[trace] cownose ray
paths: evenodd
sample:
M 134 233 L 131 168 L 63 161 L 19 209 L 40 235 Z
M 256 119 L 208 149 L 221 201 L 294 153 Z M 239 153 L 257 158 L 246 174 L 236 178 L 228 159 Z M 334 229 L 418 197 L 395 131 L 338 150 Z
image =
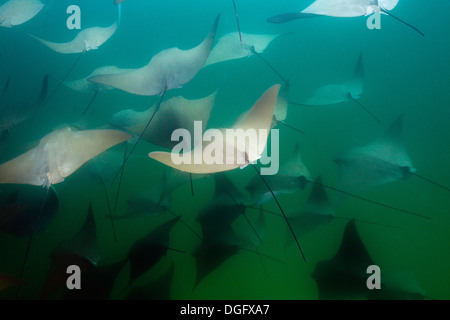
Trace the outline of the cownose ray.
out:
M 99 92 L 114 89 L 111 87 L 105 86 L 88 81 L 89 78 L 97 75 L 108 74 L 118 74 L 128 72 L 132 69 L 122 69 L 115 66 L 105 66 L 97 68 L 93 71 L 87 76 L 83 78 L 75 80 L 67 80 L 63 82 L 65 86 L 75 91 L 83 93 L 91 94 L 92 97 L 81 115 L 85 115 L 93 103 Z
M 250 203 L 254 205 L 260 205 L 273 198 L 272 193 L 276 195 L 281 194 L 289 194 L 294 193 L 300 190 L 304 190 L 307 184 L 319 185 L 325 188 L 350 197 L 389 209 L 427 219 L 431 219 L 430 218 L 422 214 L 388 205 L 383 203 L 359 196 L 342 188 L 336 188 L 332 186 L 320 183 L 311 179 L 310 174 L 306 167 L 303 164 L 298 147 L 294 157 L 286 163 L 280 166 L 280 169 L 277 174 L 265 176 L 265 179 L 271 187 L 269 192 L 262 186 L 258 182 L 254 177 L 245 188 L 250 194 Z
M 289 87 L 289 83 L 273 65 L 261 55 L 273 40 L 281 36 L 281 34 L 243 34 L 245 37 L 245 41 L 239 45 L 235 40 L 237 36 L 237 32 L 232 32 L 221 37 L 213 48 L 209 57 L 204 67 L 227 61 L 245 58 L 255 55 L 263 61 L 271 70 L 275 72 L 280 79 Z
M 304 236 L 320 227 L 329 223 L 336 219 L 349 220 L 349 218 L 337 216 L 333 205 L 326 193 L 325 188 L 322 182 L 321 176 L 318 176 L 314 181 L 311 191 L 305 203 L 297 209 L 292 210 L 288 212 L 288 217 L 294 229 L 300 236 Z M 357 219 L 355 220 L 358 222 L 366 223 L 384 226 L 393 227 L 393 226 Z M 288 235 L 286 238 L 286 246 L 292 241 Z
M 374 114 L 358 101 L 363 91 L 364 83 L 364 72 L 363 55 L 361 51 L 353 73 L 351 78 L 342 83 L 325 85 L 315 90 L 309 99 L 301 103 L 292 103 L 292 104 L 304 106 L 320 106 L 336 104 L 351 101 L 355 102 L 374 119 L 379 123 L 381 123 L 379 119 Z
M 52 98 L 59 88 L 79 62 L 84 54 L 89 51 L 98 49 L 116 32 L 118 24 L 115 21 L 110 27 L 92 27 L 81 30 L 72 41 L 64 43 L 58 43 L 45 40 L 33 35 L 29 35 L 34 38 L 52 50 L 59 53 L 66 54 L 79 54 L 76 60 L 64 75 L 47 99 L 46 103 Z
M 116 88 L 132 94 L 148 96 L 156 95 L 160 94 L 160 99 L 146 125 L 128 154 L 125 158 L 122 165 L 115 178 L 122 172 L 126 163 L 135 149 L 159 109 L 167 91 L 172 89 L 179 88 L 193 79 L 203 66 L 207 59 L 211 51 L 215 38 L 220 16 L 219 14 L 215 20 L 211 30 L 205 39 L 197 46 L 188 50 L 181 50 L 178 48 L 170 48 L 162 51 L 153 56 L 148 64 L 141 68 L 122 74 L 96 76 L 89 78 L 89 81 Z
M 53 220 L 58 210 L 59 204 L 59 199 L 55 189 L 51 187 L 45 203 L 42 209 L 41 216 L 34 230 L 34 223 L 42 205 L 42 199 L 46 191 L 40 187 L 24 185 L 1 185 L 0 191 L 9 194 L 4 204 L 0 204 L 0 232 L 2 232 L 18 236 L 30 236 L 33 231 L 37 233 L 44 231 Z
M 163 95 L 166 91 L 180 87 L 192 80 L 205 63 L 210 53 L 215 37 L 216 31 L 220 16 L 217 16 L 213 26 L 207 37 L 197 46 L 188 50 L 181 50 L 177 48 L 172 48 L 164 50 L 152 57 L 149 63 L 145 66 L 125 73 L 115 74 L 99 75 L 89 78 L 89 81 L 116 88 L 132 94 L 148 96 L 159 95 Z
M 145 236 L 134 243 L 128 252 L 127 257 L 130 263 L 130 277 L 128 287 L 140 276 L 147 271 L 159 261 L 166 254 L 169 249 L 176 250 L 169 247 L 170 243 L 170 233 L 172 229 L 182 217 L 177 216 L 159 226 L 155 229 L 151 231 Z
M 304 134 L 304 132 L 293 126 L 285 122 L 288 113 L 288 109 L 289 101 L 288 103 L 289 91 L 290 87 L 289 80 L 287 80 L 287 83 L 281 87 L 279 93 L 272 122 L 272 128 L 280 124 L 291 129 L 300 133 Z
M 214 46 L 204 66 L 204 67 L 215 64 L 227 61 L 244 58 L 252 56 L 255 52 L 261 54 L 269 46 L 271 42 L 280 36 L 280 34 L 243 34 L 245 37 L 245 41 L 241 47 L 235 40 L 237 36 L 237 32 L 232 32 L 224 35 L 220 38 Z M 253 45 L 253 51 L 251 48 Z
M 375 264 L 368 252 L 357 231 L 355 220 L 351 220 L 346 226 L 341 244 L 335 255 L 329 260 L 317 262 L 311 276 L 317 283 L 319 294 L 319 299 L 360 299 L 365 298 L 370 291 L 366 284 L 368 276 L 367 271 L 367 267 Z
M 236 141 L 234 136 L 224 135 L 223 150 L 215 150 L 214 159 L 208 159 L 210 163 L 194 161 L 194 157 L 203 159 L 204 151 L 213 146 L 214 141 L 208 143 L 196 144 L 193 149 L 188 151 L 183 150 L 183 158 L 192 160 L 190 161 L 185 161 L 179 164 L 173 162 L 172 157 L 173 153 L 161 151 L 153 152 L 149 153 L 149 157 L 154 159 L 168 166 L 178 170 L 190 173 L 203 174 L 208 174 L 227 171 L 235 169 L 239 167 L 243 167 L 258 160 L 266 147 L 268 137 L 271 126 L 277 98 L 280 86 L 275 84 L 264 93 L 247 113 L 236 122 L 230 129 L 244 131 L 251 129 L 256 131 L 256 135 L 247 139 L 240 137 L 242 141 Z M 227 148 L 234 149 L 233 155 L 229 155 L 225 152 Z M 225 128 L 219 130 L 225 133 Z M 241 164 L 239 160 L 243 160 Z
M 48 41 L 33 35 L 30 35 L 34 38 L 52 50 L 59 53 L 66 54 L 70 54 L 81 53 L 89 51 L 98 49 L 102 45 L 116 32 L 117 28 L 117 22 L 114 22 L 111 26 L 105 27 L 94 27 L 88 28 L 81 30 L 73 40 L 69 42 L 61 43 L 54 42 Z
M 131 136 L 123 131 L 103 129 L 76 131 L 68 127 L 56 130 L 48 134 L 40 140 L 39 145 L 25 153 L 7 162 L 0 165 L 0 183 L 25 184 L 48 187 L 61 182 L 89 160 L 108 149 L 131 138 Z
M 140 218 L 158 215 L 170 210 L 170 197 L 166 197 L 163 201 L 159 202 L 161 195 L 161 189 L 159 186 L 148 190 L 143 190 L 136 193 L 127 201 L 128 207 L 124 214 L 120 215 L 115 214 L 106 216 L 109 218 L 117 220 Z
M 39 145 L 25 153 L 1 165 L 0 166 L 0 183 L 21 184 L 26 184 L 46 187 L 47 191 L 44 196 L 40 212 L 36 217 L 34 224 L 36 226 L 41 216 L 46 199 L 48 197 L 50 186 L 61 182 L 67 177 L 92 158 L 115 145 L 128 140 L 131 136 L 124 132 L 116 130 L 93 130 L 75 131 L 70 128 L 65 128 L 53 131 L 40 140 Z M 34 232 L 32 232 L 27 247 L 21 273 L 21 277 L 24 271 Z
M 269 134 L 271 127 L 280 85 L 274 85 L 266 91 L 243 117 L 240 117 L 232 127 L 233 132 L 246 132 L 249 130 L 254 133 L 247 137 L 223 134 L 227 129 L 218 130 L 226 137 L 221 146 L 217 147 L 214 142 L 197 144 L 192 150 L 183 152 L 183 159 L 189 159 L 179 164 L 173 163 L 171 152 L 152 152 L 148 156 L 166 165 L 179 170 L 191 173 L 204 174 L 222 172 L 232 170 L 239 167 L 243 168 L 249 164 L 251 164 L 257 172 L 259 176 L 269 190 L 271 190 L 265 179 L 254 164 L 261 156 L 266 147 Z M 306 261 L 303 252 L 297 239 L 294 233 L 292 233 L 303 259 Z M 213 150 L 215 156 L 207 155 L 207 161 L 203 160 L 204 151 L 209 149 L 210 154 Z M 290 225 L 275 195 L 271 193 L 278 205 L 288 225 Z M 195 159 L 202 159 L 199 164 Z M 232 154 L 228 154 L 229 150 L 233 150 Z
M 282 261 L 262 253 L 257 250 L 248 249 L 249 242 L 237 234 L 231 225 L 225 225 L 220 228 L 220 233 L 217 229 L 215 233 L 207 231 L 208 225 L 203 222 L 202 227 L 204 235 L 203 239 L 193 250 L 192 254 L 196 261 L 196 275 L 194 289 L 209 274 L 240 251 L 244 251 L 256 254 L 260 257 L 265 257 L 278 262 L 283 263 Z
M 369 290 L 367 286 L 367 281 L 368 277 L 367 268 L 372 265 L 379 265 L 383 271 L 382 265 L 373 261 L 370 254 L 362 241 L 357 229 L 355 219 L 352 219 L 347 223 L 339 249 L 331 259 L 317 262 L 312 274 L 312 278 L 316 281 L 319 293 L 319 299 L 324 299 L 328 300 L 335 299 L 374 299 L 378 300 L 387 299 L 394 299 L 421 300 L 425 298 L 423 292 L 417 282 L 407 274 L 406 278 L 404 275 L 384 273 L 381 279 L 381 290 Z
M 49 76 L 45 75 L 42 80 L 40 93 L 38 97 L 32 99 L 26 96 L 26 100 L 18 99 L 14 96 L 8 99 L 8 95 L 6 95 L 6 90 L 9 85 L 9 77 L 4 89 L 4 94 L 1 99 L 4 101 L 4 106 L 0 108 L 0 130 L 2 130 L 2 136 L 8 137 L 11 129 L 32 117 L 38 108 L 42 106 L 47 96 Z
M 403 123 L 403 114 L 395 119 L 382 136 L 366 146 L 353 148 L 342 152 L 335 157 L 334 161 L 339 167 L 339 188 L 353 192 L 361 191 L 368 188 L 407 178 L 414 175 L 445 190 L 450 191 L 449 188 L 415 173 L 416 169 L 414 167 L 401 138 Z
M 336 213 L 331 202 L 328 197 L 322 184 L 323 183 L 320 176 L 313 180 L 317 183 L 313 185 L 310 193 L 305 203 L 299 208 L 288 212 L 288 217 L 294 229 L 298 234 L 303 236 L 319 227 L 328 223 L 335 219 Z M 290 237 L 286 237 L 286 245 L 290 241 Z
M 34 17 L 41 11 L 45 4 L 38 0 L 9 0 L 0 7 L 0 26 L 10 28 L 14 26 L 20 25 L 30 20 Z
M 214 174 L 215 186 L 215 192 L 212 200 L 199 211 L 196 221 L 201 225 L 204 239 L 210 239 L 225 232 L 240 216 L 243 216 L 258 239 L 261 244 L 262 242 L 260 235 L 246 214 L 246 209 L 248 208 L 259 209 L 246 204 L 246 198 L 223 172 Z
M 147 284 L 142 286 L 136 286 L 132 288 L 126 296 L 125 300 L 169 300 L 171 296 L 170 294 L 171 290 L 171 285 L 173 280 L 174 268 L 174 264 L 173 261 L 168 269 L 162 276 Z
M 404 24 L 414 30 L 422 36 L 425 35 L 415 27 L 389 12 L 394 9 L 400 0 L 317 0 L 299 13 L 288 13 L 274 16 L 267 19 L 268 22 L 275 23 L 281 23 L 288 22 L 293 20 L 320 16 L 343 17 L 354 17 L 365 16 L 380 12 L 390 16 L 396 20 Z
M 155 115 L 154 119 L 141 138 L 153 144 L 166 148 L 171 149 L 179 142 L 172 140 L 172 133 L 177 129 L 182 128 L 190 132 L 193 137 L 194 133 L 194 125 L 195 121 L 200 121 L 200 127 L 203 132 L 206 128 L 217 95 L 217 91 L 205 97 L 198 99 L 187 99 L 181 96 L 174 97 L 166 101 L 161 104 L 161 110 Z M 134 135 L 138 136 L 143 130 L 149 117 L 155 112 L 156 104 L 148 109 L 140 112 L 132 109 L 123 110 L 113 115 L 109 123 L 114 127 L 122 129 Z
M 98 264 L 100 259 L 97 241 L 97 234 L 95 221 L 91 202 L 88 207 L 88 211 L 84 222 L 81 228 L 70 238 L 60 243 L 51 254 L 52 263 L 46 280 L 38 298 L 45 299 L 58 290 L 66 285 L 67 278 L 67 268 L 71 265 L 75 265 L 79 267 L 83 278 L 84 273 L 95 268 Z
M 266 177 L 273 191 L 276 195 L 283 194 L 290 194 L 305 188 L 307 181 L 312 177 L 308 169 L 303 162 L 300 145 L 298 140 L 295 145 L 293 154 L 288 160 L 281 164 L 278 173 L 274 175 Z M 262 185 L 258 181 L 257 177 L 253 177 L 247 185 L 246 188 L 250 195 L 250 203 L 256 205 L 260 205 L 272 199 L 271 193 Z M 296 179 L 304 176 L 307 179 Z

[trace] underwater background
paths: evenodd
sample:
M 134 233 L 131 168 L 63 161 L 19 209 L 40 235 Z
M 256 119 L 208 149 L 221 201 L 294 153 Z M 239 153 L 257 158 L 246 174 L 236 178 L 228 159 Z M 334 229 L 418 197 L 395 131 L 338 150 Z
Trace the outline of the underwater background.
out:
M 311 107 L 289 105 L 286 122 L 306 132 L 302 134 L 280 126 L 280 162 L 287 161 L 299 141 L 303 162 L 314 178 L 320 174 L 325 185 L 335 186 L 338 182 L 338 167 L 332 160 L 341 150 L 367 144 L 380 136 L 399 115 L 404 115 L 402 139 L 418 173 L 445 186 L 450 185 L 450 17 L 450 1 L 401 0 L 393 12 L 421 30 L 425 38 L 390 17 L 382 16 L 382 30 L 369 30 L 366 26 L 367 17 L 304 19 L 282 24 L 271 24 L 266 21 L 267 17 L 286 12 L 299 12 L 313 1 L 300 0 L 236 0 L 241 32 L 258 34 L 286 34 L 274 40 L 261 55 L 275 67 L 290 83 L 289 101 L 301 101 L 321 85 L 342 81 L 350 76 L 360 52 L 364 54 L 364 91 L 359 101 L 375 113 L 382 123 L 376 123 L 353 102 Z M 304 262 L 295 244 L 285 248 L 286 224 L 282 218 L 268 214 L 263 240 L 257 251 L 280 260 L 276 261 L 242 250 L 219 266 L 194 287 L 196 270 L 195 260 L 190 253 L 200 240 L 180 222 L 170 232 L 170 248 L 183 251 L 168 250 L 157 264 L 134 282 L 132 286 L 144 285 L 163 275 L 173 262 L 174 271 L 170 286 L 170 299 L 318 299 L 318 287 L 311 275 L 317 262 L 330 259 L 339 248 L 346 221 L 337 219 L 299 239 L 308 262 Z M 358 232 L 372 258 L 385 274 L 412 274 L 411 286 L 419 286 L 426 297 L 437 299 L 450 299 L 450 200 L 448 192 L 415 177 L 369 188 L 360 194 L 366 198 L 426 215 L 430 221 L 350 198 L 335 207 L 337 216 L 365 220 L 396 227 L 357 223 Z M 216 15 L 221 14 L 216 40 L 224 34 L 237 31 L 236 19 L 231 0 L 171 0 L 159 1 L 127 0 L 122 3 L 121 21 L 117 32 L 101 47 L 84 55 L 67 79 L 85 78 L 97 66 L 114 65 L 125 68 L 137 68 L 147 64 L 156 53 L 171 47 L 189 49 L 201 42 L 209 31 Z M 78 57 L 55 53 L 28 35 L 32 34 L 56 42 L 64 42 L 74 38 L 78 31 L 66 29 L 67 7 L 75 3 L 81 8 L 82 28 L 111 25 L 117 18 L 117 9 L 112 0 L 52 1 L 34 18 L 25 24 L 12 28 L 0 28 L 0 86 L 10 77 L 7 100 L 22 103 L 36 99 L 41 89 L 42 77 L 50 75 L 49 85 L 52 90 Z M 52 262 L 50 255 L 59 243 L 73 236 L 83 226 L 91 202 L 96 224 L 100 266 L 123 261 L 134 242 L 173 216 L 167 213 L 142 218 L 116 221 L 117 243 L 114 239 L 102 185 L 76 181 L 76 173 L 54 187 L 59 197 L 59 208 L 54 218 L 44 231 L 34 235 L 23 279 L 28 284 L 21 286 L 19 298 L 35 299 L 43 287 Z M 92 97 L 61 86 L 49 102 L 11 130 L 9 136 L 0 145 L 0 163 L 4 163 L 30 149 L 41 138 L 63 124 L 78 125 L 91 129 L 106 125 L 113 114 L 127 108 L 144 110 L 159 100 L 158 96 L 146 97 L 115 90 L 100 93 L 85 117 L 80 115 Z M 229 124 L 251 107 L 264 91 L 281 80 L 256 55 L 205 67 L 183 88 L 168 91 L 166 99 L 180 95 L 189 99 L 200 99 L 218 90 L 208 127 L 215 128 Z M 142 140 L 125 168 L 116 214 L 127 211 L 127 202 L 136 192 L 159 187 L 164 165 L 147 157 L 148 152 L 162 149 Z M 200 209 L 211 201 L 214 191 L 214 178 L 207 178 L 193 180 L 194 197 L 189 182 L 172 192 L 170 209 L 200 233 L 200 226 L 195 220 Z M 19 276 L 28 238 L 0 232 L 0 272 Z M 307 199 L 311 185 L 304 190 L 277 196 L 285 212 L 301 207 Z M 225 173 L 245 195 L 245 187 L 256 173 L 248 167 Z M 110 298 L 123 299 L 128 289 L 129 266 L 125 265 L 114 284 Z M 120 161 L 110 164 L 108 190 L 112 204 L 118 184 L 110 185 L 111 178 L 121 165 Z M 0 291 L 0 299 L 14 298 L 16 287 Z M 278 212 L 276 202 L 270 201 L 262 205 L 265 209 Z M 249 227 L 240 217 L 235 224 L 238 231 Z M 254 220 L 258 211 L 248 208 L 248 216 Z M 50 297 L 58 300 L 65 295 L 60 290 Z M 0 200 L 4 202 L 9 194 L 2 188 Z M 123 144 L 110 149 L 123 154 Z M 329 197 L 335 200 L 335 194 L 327 190 Z

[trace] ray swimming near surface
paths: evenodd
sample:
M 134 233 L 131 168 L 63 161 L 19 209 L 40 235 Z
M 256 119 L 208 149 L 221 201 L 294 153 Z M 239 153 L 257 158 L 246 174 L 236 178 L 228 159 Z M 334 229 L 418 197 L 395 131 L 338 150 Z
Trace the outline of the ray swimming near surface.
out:
M 9 0 L 0 7 L 0 26 L 10 28 L 19 25 L 23 24 L 35 17 L 44 7 L 44 3 L 38 0 Z
M 397 6 L 399 0 L 316 0 L 309 6 L 300 12 L 298 13 L 287 13 L 274 16 L 267 19 L 268 22 L 275 23 L 283 23 L 298 19 L 309 18 L 319 16 L 344 17 L 352 17 L 365 16 L 380 12 L 381 12 L 391 17 L 414 30 L 422 36 L 425 36 L 420 30 L 389 12 Z
M 47 98 L 46 103 L 51 99 L 73 70 L 78 64 L 84 54 L 89 51 L 98 49 L 113 36 L 117 29 L 118 24 L 115 21 L 110 27 L 92 27 L 81 30 L 72 41 L 64 43 L 51 42 L 30 34 L 31 38 L 32 37 L 54 51 L 63 54 L 79 54 L 75 61 L 64 75 L 55 88 Z

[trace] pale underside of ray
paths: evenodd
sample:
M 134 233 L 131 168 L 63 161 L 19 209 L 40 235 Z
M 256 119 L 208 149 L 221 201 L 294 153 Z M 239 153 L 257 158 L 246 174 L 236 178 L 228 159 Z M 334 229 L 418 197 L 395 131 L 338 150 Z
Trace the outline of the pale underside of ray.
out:
M 95 91 L 99 86 L 106 89 L 113 89 L 112 87 L 102 86 L 87 80 L 92 76 L 108 74 L 119 74 L 128 72 L 132 69 L 122 69 L 115 66 L 104 66 L 96 69 L 88 76 L 81 79 L 68 81 L 64 81 L 64 85 L 75 91 L 86 93 L 91 93 Z
M 192 150 L 187 152 L 186 158 L 191 160 L 187 163 L 175 164 L 172 160 L 172 153 L 168 152 L 152 152 L 148 156 L 164 164 L 179 170 L 194 173 L 203 173 L 201 174 L 220 172 L 231 170 L 239 167 L 243 167 L 258 160 L 266 147 L 269 130 L 270 130 L 278 93 L 280 86 L 276 85 L 266 91 L 254 105 L 247 114 L 231 128 L 235 130 L 240 129 L 244 132 L 249 129 L 257 131 L 254 137 L 240 141 L 233 136 L 232 138 L 225 134 L 224 129 L 220 131 L 224 134 L 224 139 L 223 150 L 216 150 L 215 159 L 220 159 L 211 163 L 206 163 L 201 157 L 205 150 L 215 142 L 199 144 Z M 233 158 L 227 150 L 227 146 L 234 150 Z M 201 163 L 195 163 L 196 156 L 201 159 Z M 245 163 L 241 163 L 241 159 L 245 159 Z
M 311 176 L 309 171 L 305 165 L 304 165 L 301 154 L 299 143 L 297 141 L 294 153 L 290 159 L 281 165 L 279 170 L 278 173 L 280 175 L 292 176 L 297 177 L 303 176 L 309 179 Z
M 37 0 L 11 0 L 3 4 L 0 8 L 0 26 L 7 27 L 9 28 L 18 25 L 20 25 L 28 21 L 38 14 L 42 9 L 44 5 L 41 1 Z
M 242 34 L 243 38 L 243 43 L 242 47 L 235 39 L 239 37 L 238 32 L 233 32 L 222 36 L 212 50 L 210 55 L 205 63 L 205 67 L 214 64 L 226 61 L 248 57 L 254 55 L 251 49 L 252 45 L 257 53 L 262 53 L 273 40 L 280 36 L 277 34 L 270 35 L 262 34 Z
M 132 136 L 124 132 L 116 130 L 96 130 L 74 131 L 68 127 L 64 129 L 56 130 L 42 138 L 38 146 L 19 156 L 5 163 L 0 166 L 0 183 L 27 184 L 41 186 L 47 186 L 61 182 L 85 163 L 97 155 L 117 144 L 127 140 Z
M 108 27 L 93 27 L 85 29 L 79 32 L 77 36 L 70 42 L 62 43 L 51 42 L 32 35 L 31 36 L 39 41 L 51 49 L 57 52 L 65 54 L 81 53 L 87 51 L 98 49 L 102 45 L 114 34 L 117 29 L 117 21 L 114 24 Z
M 210 95 L 201 99 L 189 100 L 179 96 L 170 99 L 162 103 L 160 110 L 156 113 L 154 119 L 149 126 L 141 138 L 156 145 L 167 148 L 171 148 L 176 145 L 179 141 L 171 141 L 171 137 L 174 130 L 182 128 L 188 130 L 193 137 L 194 131 L 194 121 L 202 121 L 202 132 L 204 131 L 208 122 L 217 93 L 215 92 Z M 140 112 L 130 109 L 123 110 L 115 114 L 112 118 L 109 123 L 117 127 L 119 127 L 135 135 L 140 135 L 147 123 L 147 119 L 154 113 L 156 106 L 153 106 L 145 111 Z
M 317 0 L 308 7 L 301 12 L 302 13 L 331 16 L 336 17 L 354 17 L 366 15 L 370 14 L 374 12 L 377 3 L 373 0 Z
M 402 142 L 400 141 L 399 136 L 401 128 L 401 118 L 398 118 L 393 124 L 385 135 L 368 145 L 351 149 L 340 154 L 335 160 L 339 167 L 339 183 L 342 188 L 357 191 L 405 178 L 408 172 L 414 172 L 415 170 Z M 398 132 L 391 133 L 393 127 L 397 127 Z
M 181 87 L 192 79 L 204 65 L 210 53 L 214 41 L 219 17 L 217 17 L 211 31 L 202 43 L 196 47 L 188 50 L 181 50 L 177 48 L 170 48 L 162 51 L 155 55 L 146 66 L 123 74 L 94 76 L 89 79 L 89 81 L 116 88 L 132 94 L 148 96 L 162 94 L 168 90 Z
M 274 113 L 274 118 L 275 122 L 279 121 L 283 121 L 287 118 L 288 106 L 289 85 L 285 85 L 281 87 L 278 97 L 277 102 Z M 277 125 L 273 122 L 273 126 Z
M 301 104 L 307 105 L 316 106 L 336 104 L 349 101 L 349 92 L 354 99 L 359 98 L 362 92 L 363 86 L 362 81 L 358 81 L 355 79 L 346 82 L 342 84 L 332 84 L 326 85 L 315 90 L 311 97 Z

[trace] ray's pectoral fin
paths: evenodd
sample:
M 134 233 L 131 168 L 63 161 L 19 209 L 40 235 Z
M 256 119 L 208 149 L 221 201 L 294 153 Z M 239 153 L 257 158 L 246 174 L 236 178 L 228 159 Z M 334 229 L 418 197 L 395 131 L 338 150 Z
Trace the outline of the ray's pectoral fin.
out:
M 267 18 L 267 22 L 271 23 L 278 24 L 289 22 L 295 20 L 307 18 L 318 17 L 319 15 L 312 14 L 308 13 L 284 13 L 286 14 L 281 14 L 277 15 Z

